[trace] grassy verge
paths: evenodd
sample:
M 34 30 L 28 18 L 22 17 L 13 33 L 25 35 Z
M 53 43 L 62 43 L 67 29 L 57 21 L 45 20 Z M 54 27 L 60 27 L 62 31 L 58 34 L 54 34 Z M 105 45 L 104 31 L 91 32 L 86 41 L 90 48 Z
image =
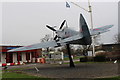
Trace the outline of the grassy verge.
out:
M 92 80 L 120 80 L 120 76 L 117 76 L 117 77 L 105 78 L 98 78 Z
M 44 78 L 37 76 L 29 75 L 24 73 L 18 72 L 4 72 L 2 75 L 2 80 L 55 80 L 53 79 L 48 78 Z
M 16 79 L 20 80 L 18 79 L 23 80 L 52 80 L 54 79 L 44 78 L 43 78 L 39 76 L 35 75 L 27 74 L 21 71 L 27 68 L 24 68 L 26 67 L 22 68 L 16 68 L 5 70 L 3 70 L 2 75 L 2 80 L 18 80 Z M 29 66 L 29 68 L 30 68 L 30 67 Z
M 3 79 L 1 80 L 14 80 L 18 79 L 23 80 L 23 79 L 30 80 L 54 80 L 56 79 L 43 78 L 35 76 L 25 74 L 21 73 L 23 74 L 19 73 L 11 72 L 6 72 L 8 73 L 3 73 Z M 120 80 L 120 76 L 116 76 L 118 77 L 106 78 L 102 78 L 90 79 L 91 80 Z M 72 80 L 72 79 L 71 78 L 71 80 Z
M 114 63 L 112 62 L 84 62 L 77 61 L 73 62 L 76 64 L 83 63 L 91 64 L 96 63 Z M 69 64 L 69 62 L 65 62 L 62 64 Z
M 22 72 L 5 72 L 2 74 L 2 78 L 40 78 L 36 76 L 33 76 L 21 73 Z
M 85 56 L 76 56 L 72 58 L 75 59 L 79 59 Z M 65 58 L 63 59 L 65 60 L 69 60 L 69 58 L 67 57 Z

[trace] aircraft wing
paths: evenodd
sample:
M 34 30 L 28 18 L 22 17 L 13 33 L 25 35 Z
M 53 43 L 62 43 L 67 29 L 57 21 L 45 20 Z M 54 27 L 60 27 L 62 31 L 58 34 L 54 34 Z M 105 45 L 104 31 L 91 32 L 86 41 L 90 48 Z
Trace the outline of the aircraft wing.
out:
M 67 44 L 72 41 L 78 40 L 83 38 L 82 34 L 80 34 L 70 37 L 67 38 L 59 41 L 57 43 L 55 40 L 51 41 L 45 42 L 40 43 L 31 45 L 18 48 L 10 50 L 7 51 L 9 52 L 14 52 L 21 51 L 32 50 L 37 49 L 50 47 L 54 47 L 61 46 Z
M 7 51 L 9 52 L 13 52 L 22 51 L 31 50 L 43 48 L 52 47 L 58 46 L 55 40 L 52 41 L 44 42 L 36 44 L 31 45 L 18 48 Z
M 112 25 L 108 25 L 98 28 L 96 28 L 92 30 L 90 30 L 91 34 L 92 35 L 96 35 L 107 32 L 108 31 L 110 31 L 108 30 L 114 26 Z

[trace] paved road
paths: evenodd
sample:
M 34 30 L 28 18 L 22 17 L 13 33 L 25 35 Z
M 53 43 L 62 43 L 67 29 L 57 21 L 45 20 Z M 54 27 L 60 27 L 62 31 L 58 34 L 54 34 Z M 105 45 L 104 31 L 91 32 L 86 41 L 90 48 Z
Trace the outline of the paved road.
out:
M 31 68 L 23 70 L 24 72 L 35 75 L 44 77 L 53 78 L 91 78 L 106 77 L 117 76 L 118 74 L 119 67 L 118 64 L 110 63 L 88 63 L 90 64 L 84 63 L 79 63 L 81 64 L 76 64 L 76 67 L 74 68 L 70 68 L 68 64 L 57 65 L 45 64 L 38 64 L 30 65 L 26 65 L 23 67 L 28 66 L 32 66 Z M 37 67 L 39 71 L 38 73 L 34 67 Z

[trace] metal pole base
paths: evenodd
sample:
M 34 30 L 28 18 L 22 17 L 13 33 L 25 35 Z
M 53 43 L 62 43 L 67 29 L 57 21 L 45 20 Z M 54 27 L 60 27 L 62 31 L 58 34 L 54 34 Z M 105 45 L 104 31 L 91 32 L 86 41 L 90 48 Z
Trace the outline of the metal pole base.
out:
M 70 60 L 69 64 L 70 62 L 70 67 L 75 67 L 73 60 L 71 56 L 70 45 L 69 44 L 65 45 L 67 46 L 68 56 L 69 54 L 69 62 Z

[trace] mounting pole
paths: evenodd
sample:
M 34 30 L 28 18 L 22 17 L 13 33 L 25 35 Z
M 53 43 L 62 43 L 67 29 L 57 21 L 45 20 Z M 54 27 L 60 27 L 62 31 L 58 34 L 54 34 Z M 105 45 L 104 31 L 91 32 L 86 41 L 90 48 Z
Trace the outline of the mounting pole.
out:
M 70 67 L 75 67 L 73 60 L 71 56 L 70 45 L 71 44 L 66 44 L 68 54 L 69 58 L 70 63 L 69 61 L 70 64 Z

